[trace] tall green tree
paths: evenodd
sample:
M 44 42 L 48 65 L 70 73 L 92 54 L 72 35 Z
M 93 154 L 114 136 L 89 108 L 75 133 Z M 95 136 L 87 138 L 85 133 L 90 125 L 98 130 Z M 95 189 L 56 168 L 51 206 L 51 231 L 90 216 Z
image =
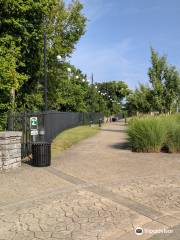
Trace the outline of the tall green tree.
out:
M 115 114 L 120 112 L 122 108 L 122 101 L 129 95 L 131 91 L 129 90 L 128 86 L 125 82 L 121 81 L 110 81 L 106 82 L 100 83 L 97 84 L 97 88 L 100 92 L 101 93 L 105 103 L 105 110 L 106 115 L 110 115 Z
M 136 112 L 140 112 L 147 113 L 153 111 L 153 95 L 152 91 L 149 86 L 142 84 L 140 84 L 138 88 L 128 96 L 126 106 L 126 108 L 129 114 L 136 113 Z
M 151 66 L 148 71 L 149 81 L 149 86 L 147 86 L 140 84 L 138 88 L 134 91 L 134 93 L 129 96 L 126 106 L 129 112 L 133 112 L 138 111 L 145 113 L 153 111 L 157 111 L 160 113 L 170 113 L 177 110 L 179 106 L 180 102 L 180 74 L 176 67 L 168 64 L 166 56 L 159 56 L 155 50 L 151 48 Z
M 148 73 L 153 92 L 153 100 L 152 104 L 154 105 L 154 110 L 156 110 L 160 112 L 164 112 L 165 103 L 164 94 L 165 73 L 167 70 L 167 60 L 165 56 L 159 57 L 156 51 L 152 48 L 151 49 L 151 62 L 152 66 L 149 68 Z
M 159 56 L 157 52 L 153 49 L 151 49 L 151 58 L 152 66 L 150 67 L 148 72 L 153 95 L 153 100 L 151 104 L 155 110 L 159 111 L 160 113 L 164 112 L 164 113 L 168 112 L 170 113 L 174 107 L 178 104 L 180 95 L 180 76 L 179 72 L 176 68 L 175 66 L 172 66 L 168 64 L 166 56 Z
M 61 91 L 60 87 L 59 82 L 66 80 L 68 80 L 67 66 L 66 59 L 71 56 L 71 55 L 75 49 L 76 44 L 85 32 L 86 22 L 86 18 L 82 13 L 83 5 L 78 1 L 73 1 L 67 8 L 64 1 L 54 0 L 54 4 L 48 13 L 44 22 L 45 29 L 47 36 L 47 54 L 48 76 L 48 88 L 49 108 L 51 108 L 51 104 L 52 100 L 59 102 L 54 97 L 54 91 Z M 61 56 L 65 63 L 59 63 L 57 57 L 57 56 Z M 76 96 L 80 96 L 79 94 Z M 77 91 L 77 85 L 76 88 Z
M 165 72 L 164 92 L 165 106 L 165 112 L 169 112 L 170 113 L 174 111 L 177 111 L 180 103 L 180 74 L 176 67 L 172 66 L 168 66 L 168 67 Z
M 83 112 L 87 111 L 86 97 L 87 97 L 89 87 L 88 82 L 85 75 L 80 70 L 75 68 L 74 66 L 67 64 L 63 64 L 59 70 L 56 77 L 57 81 L 55 86 L 50 88 L 52 91 L 53 89 L 52 94 L 50 99 L 49 100 L 49 104 L 51 107 L 51 109 L 53 109 L 61 111 L 79 111 Z M 70 71 L 72 72 L 68 72 L 68 69 L 72 70 Z
M 78 1 L 73 1 L 70 5 L 66 6 L 63 0 L 0 0 L 0 15 L 1 17 L 0 42 L 5 44 L 1 45 L 1 49 L 5 47 L 10 51 L 9 39 L 11 39 L 11 45 L 13 45 L 14 53 L 13 57 L 14 57 L 16 64 L 15 69 L 16 73 L 25 77 L 26 81 L 18 85 L 20 86 L 19 91 L 15 91 L 15 102 L 18 109 L 22 109 L 25 107 L 32 110 L 38 109 L 42 109 L 43 105 L 43 35 L 46 31 L 47 39 L 47 59 L 48 71 L 49 93 L 49 97 L 51 102 L 52 91 L 50 87 L 57 84 L 56 71 L 57 73 L 57 55 L 60 55 L 64 58 L 69 57 L 74 50 L 76 44 L 85 31 L 86 19 L 81 11 L 84 6 Z M 0 63 L 2 68 L 5 68 L 5 64 Z M 4 59 L 8 65 L 8 58 Z
M 24 74 L 17 71 L 18 68 L 24 66 L 24 64 L 21 59 L 20 50 L 16 45 L 14 40 L 13 37 L 12 37 L 8 35 L 4 35 L 6 36 L 0 38 L 0 111 L 1 113 L 6 112 L 11 109 L 15 109 L 16 108 L 15 95 L 20 89 L 24 82 L 27 81 L 27 75 Z
M 22 0 L 0 0 L 0 4 L 1 26 L 0 31 L 1 47 L 6 46 L 7 51 L 11 51 L 11 47 L 13 44 L 14 54 L 12 56 L 17 65 L 14 68 L 17 74 L 25 77 L 27 81 L 24 81 L 22 85 L 20 79 L 19 91 L 15 91 L 14 96 L 15 105 L 18 107 L 24 102 L 24 99 L 18 97 L 25 93 L 31 89 L 32 89 L 32 83 L 35 78 L 37 83 L 37 76 L 40 65 L 39 57 L 40 41 L 41 32 L 43 17 L 47 9 L 47 5 L 48 1 L 43 0 L 37 1 L 30 0 L 26 1 Z M 8 65 L 8 59 L 4 59 Z M 0 66 L 3 68 L 3 65 Z M 9 45 L 9 41 L 11 42 Z

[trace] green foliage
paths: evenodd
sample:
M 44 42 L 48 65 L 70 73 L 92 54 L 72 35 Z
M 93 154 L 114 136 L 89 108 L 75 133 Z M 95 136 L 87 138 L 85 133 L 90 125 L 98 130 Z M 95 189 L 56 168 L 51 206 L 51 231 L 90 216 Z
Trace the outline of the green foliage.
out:
M 101 96 L 104 101 L 104 112 L 106 116 L 108 116 L 119 113 L 121 111 L 122 107 L 122 102 L 130 93 L 131 92 L 128 87 L 126 83 L 122 81 L 110 81 L 108 82 L 98 83 L 97 86 L 97 90 L 102 94 Z
M 35 1 L 31 0 L 27 1 L 19 0 L 1 0 L 1 16 L 2 22 L 1 26 L 0 37 L 4 42 L 3 37 L 7 35 L 14 40 L 14 48 L 15 52 L 18 51 L 18 56 L 15 56 L 16 60 L 17 61 L 21 60 L 22 62 L 21 66 L 16 66 L 16 72 L 23 75 L 28 76 L 28 81 L 22 85 L 23 91 L 25 93 L 33 87 L 32 81 L 37 81 L 37 77 L 40 66 L 40 54 L 42 34 L 42 25 L 45 13 L 46 13 L 48 1 L 46 0 Z M 21 98 L 16 101 L 17 106 L 25 101 Z M 25 84 L 28 88 L 23 88 Z M 20 91 L 22 92 L 22 88 Z
M 130 123 L 128 131 L 129 138 L 131 146 L 133 151 L 140 152 L 160 152 L 161 149 L 165 141 L 166 137 L 166 129 L 164 125 L 162 124 L 161 120 L 157 118 L 148 117 L 146 118 L 138 119 L 133 119 Z
M 151 52 L 152 56 L 151 55 L 152 67 L 148 69 L 150 70 L 148 72 L 150 78 L 150 82 L 152 86 L 153 100 L 153 108 L 161 113 L 164 112 L 164 113 L 168 112 L 171 113 L 174 107 L 178 104 L 180 95 L 180 76 L 178 70 L 173 66 L 169 66 L 167 62 L 167 58 L 165 56 L 159 57 L 157 52 L 151 48 Z
M 176 115 L 172 115 L 165 117 L 167 118 L 163 117 L 163 121 L 165 125 L 166 123 L 167 134 L 167 138 L 165 144 L 165 146 L 170 153 L 175 153 L 180 152 L 180 114 L 174 114 Z
M 48 108 L 54 110 L 62 111 L 101 112 L 108 116 L 117 113 L 121 110 L 122 101 L 130 92 L 127 85 L 123 82 L 111 82 L 94 85 L 89 84 L 87 80 L 87 76 L 73 66 L 69 64 L 69 59 L 74 51 L 76 45 L 81 37 L 85 32 L 87 18 L 82 13 L 83 6 L 79 1 L 73 0 L 68 6 L 64 0 L 0 0 L 1 23 L 0 36 L 0 113 L 5 113 L 10 110 L 17 111 L 38 111 L 43 110 L 44 106 L 44 40 L 43 38 L 46 34 L 47 42 L 46 47 L 48 86 Z M 107 92 L 107 95 L 102 95 L 97 91 Z M 63 61 L 59 61 L 56 56 L 61 56 Z M 71 68 L 71 72 L 67 72 L 67 68 Z
M 63 57 L 69 57 L 74 50 L 76 44 L 85 31 L 86 19 L 81 12 L 83 5 L 78 1 L 74 1 L 68 6 L 66 6 L 63 0 L 41 0 L 37 1 L 33 0 L 1 0 L 0 3 L 1 18 L 0 41 L 1 60 L 0 63 L 1 76 L 5 82 L 1 88 L 5 88 L 5 94 L 10 95 L 8 91 L 12 86 L 15 90 L 14 103 L 18 109 L 22 109 L 25 107 L 30 110 L 37 109 L 42 109 L 43 105 L 43 43 L 43 35 L 46 30 L 47 37 L 47 55 L 48 77 L 49 87 L 56 85 L 56 73 L 60 65 L 57 66 L 57 55 L 61 55 Z M 49 89 L 50 94 L 53 90 Z M 35 100 L 33 104 L 31 99 Z M 9 102 L 5 98 L 6 103 Z
M 55 98 L 55 101 L 50 104 L 52 109 L 55 109 L 61 111 L 78 111 L 82 112 L 86 111 L 86 108 L 84 100 L 85 98 L 86 90 L 82 88 L 83 87 L 79 84 L 75 84 L 71 81 L 73 80 L 67 80 L 65 81 L 61 81 L 59 85 L 59 88 L 56 90 L 54 98 Z
M 7 127 L 7 117 L 8 117 L 7 113 L 1 113 L 0 116 L 0 131 L 2 131 L 6 129 Z
M 56 110 L 63 111 L 79 111 L 83 112 L 87 110 L 86 107 L 86 97 L 89 86 L 86 78 L 84 74 L 79 70 L 78 70 L 73 66 L 67 64 L 63 64 L 59 70 L 56 74 L 56 78 L 53 82 L 49 82 L 49 108 Z M 67 68 L 71 68 L 71 72 L 69 75 L 67 69 Z
M 164 87 L 165 77 L 165 73 L 167 70 L 167 60 L 165 56 L 159 57 L 157 53 L 154 49 L 151 48 L 151 59 L 152 67 L 149 68 L 148 73 L 150 81 L 153 91 L 153 107 L 158 111 L 163 112 L 164 108 Z
M 165 102 L 164 111 L 167 112 L 172 113 L 170 112 L 176 111 L 178 106 L 179 106 L 180 98 L 180 75 L 177 69 L 173 66 L 169 66 L 166 71 L 165 74 L 165 78 L 166 80 L 164 84 L 164 90 Z
M 18 92 L 23 83 L 27 80 L 27 76 L 25 74 L 17 72 L 17 68 L 23 66 L 23 64 L 20 60 L 20 49 L 16 47 L 15 42 L 14 42 L 12 37 L 7 35 L 1 38 L 0 39 L 0 110 L 1 112 L 8 111 L 8 109 L 13 108 L 12 101 L 12 94 L 11 96 L 12 89 L 17 92 Z
M 132 93 L 128 96 L 126 105 L 126 109 L 127 109 L 129 113 L 131 113 L 135 111 L 139 111 L 145 113 L 147 113 L 151 111 L 152 110 L 152 106 L 151 105 L 153 96 L 152 93 L 151 89 L 147 86 L 142 84 L 140 84 L 138 89 L 135 90 L 134 93 Z
M 77 111 L 85 109 L 82 102 L 84 91 L 83 92 L 84 87 L 83 85 L 81 89 L 80 82 L 79 84 L 72 79 L 78 74 L 81 78 L 83 74 L 73 66 L 71 66 L 64 61 L 64 63 L 59 63 L 56 56 L 60 55 L 64 59 L 72 54 L 75 48 L 75 45 L 84 33 L 86 24 L 86 19 L 81 12 L 83 5 L 78 1 L 73 1 L 67 9 L 62 0 L 61 1 L 55 0 L 51 10 L 49 10 L 47 18 L 44 23 L 46 30 L 48 44 L 47 45 L 47 55 L 48 77 L 48 94 L 49 102 L 48 104 L 49 108 L 66 111 Z M 72 76 L 69 78 L 67 68 L 71 67 L 72 72 Z M 67 94 L 70 97 L 67 100 Z
M 147 113 L 153 111 L 157 111 L 160 113 L 168 113 L 175 112 L 179 106 L 180 98 L 180 75 L 178 70 L 174 66 L 168 65 L 166 56 L 159 56 L 157 52 L 153 49 L 151 49 L 151 60 L 152 66 L 149 68 L 148 73 L 150 86 L 147 86 L 140 84 L 139 88 L 134 91 L 130 96 L 127 103 L 126 107 L 130 113 L 140 111 L 138 112 Z
M 166 147 L 167 147 L 169 152 L 173 153 L 176 152 L 180 152 L 180 125 L 179 123 L 174 121 L 174 122 L 169 123 L 168 128 L 168 135 L 166 143 Z
M 174 152 L 180 152 L 180 114 L 176 114 L 174 115 L 162 116 L 156 117 L 148 116 L 140 118 L 136 117 L 137 118 L 132 118 L 129 122 L 129 128 L 128 130 L 129 140 L 133 151 L 140 152 L 159 152 L 164 149 L 165 149 L 169 152 L 173 153 Z

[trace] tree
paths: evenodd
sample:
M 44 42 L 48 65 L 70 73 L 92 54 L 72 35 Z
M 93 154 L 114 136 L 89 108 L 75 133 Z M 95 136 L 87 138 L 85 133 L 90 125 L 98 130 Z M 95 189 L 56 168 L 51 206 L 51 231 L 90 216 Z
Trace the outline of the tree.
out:
M 153 95 L 154 110 L 158 110 L 160 113 L 165 112 L 163 113 L 169 112 L 170 114 L 175 104 L 176 106 L 179 101 L 180 93 L 180 77 L 179 72 L 176 68 L 175 66 L 172 66 L 167 63 L 167 58 L 164 56 L 159 57 L 157 52 L 151 48 L 151 52 L 152 56 L 151 55 L 152 67 L 148 69 L 150 70 L 148 72 L 150 78 L 150 82 L 152 86 Z
M 56 100 L 54 97 L 54 90 L 58 90 L 61 91 L 59 83 L 61 81 L 68 80 L 67 69 L 68 64 L 65 62 L 62 64 L 58 62 L 57 57 L 59 55 L 64 59 L 70 57 L 75 48 L 75 44 L 79 41 L 80 37 L 85 33 L 86 19 L 81 12 L 83 5 L 78 1 L 74 1 L 66 8 L 64 1 L 54 0 L 54 4 L 47 14 L 46 19 L 44 23 L 47 36 L 48 43 L 47 48 L 47 54 L 48 76 L 48 80 L 49 84 L 48 86 L 49 94 L 48 92 L 49 103 L 52 102 L 52 99 Z M 74 90 L 75 95 L 77 93 L 78 87 L 76 86 Z M 78 94 L 74 99 L 81 95 Z M 51 107 L 51 104 L 48 105 Z
M 63 57 L 69 57 L 74 50 L 76 44 L 85 31 L 85 27 L 86 19 L 81 12 L 83 6 L 77 1 L 73 1 L 67 8 L 63 0 L 38 0 L 40 1 L 32 0 L 0 0 L 1 27 L 0 32 L 0 37 L 9 50 L 8 40 L 7 43 L 5 38 L 13 40 L 13 50 L 18 53 L 13 55 L 16 63 L 20 63 L 15 68 L 16 73 L 25 77 L 27 81 L 23 81 L 18 92 L 16 91 L 16 105 L 18 109 L 23 109 L 25 105 L 29 110 L 38 109 L 42 109 L 43 105 L 43 34 L 46 30 L 47 38 L 47 56 L 48 74 L 50 86 L 56 85 L 57 57 L 59 54 Z M 6 65 L 1 64 L 1 70 Z M 8 59 L 6 58 L 7 63 L 8 65 Z
M 0 38 L 0 112 L 6 112 L 11 109 L 15 109 L 16 108 L 15 101 L 15 93 L 17 93 L 20 89 L 23 84 L 27 79 L 26 75 L 17 71 L 17 68 L 22 66 L 24 65 L 22 61 L 21 60 L 20 49 L 16 47 L 15 41 L 14 41 L 13 37 L 12 37 L 8 35 L 4 35 L 6 36 Z
M 149 78 L 150 86 L 146 86 L 142 84 L 140 84 L 139 88 L 134 91 L 134 93 L 129 96 L 127 106 L 129 112 L 139 111 L 145 113 L 152 111 L 158 111 L 161 113 L 170 113 L 178 108 L 180 100 L 180 76 L 179 72 L 175 66 L 168 65 L 166 56 L 159 56 L 155 50 L 151 48 L 151 60 L 152 66 L 149 68 L 148 73 Z
M 1 43 L 1 47 L 3 47 L 3 43 L 12 56 L 13 60 L 16 65 L 9 67 L 12 71 L 16 72 L 16 75 L 23 76 L 27 81 L 21 81 L 18 84 L 18 91 L 14 87 L 13 99 L 14 97 L 14 106 L 19 107 L 22 103 L 24 99 L 18 97 L 22 95 L 22 89 L 24 94 L 30 89 L 32 89 L 31 83 L 33 78 L 37 80 L 36 75 L 38 71 L 40 63 L 39 58 L 38 52 L 39 46 L 39 39 L 42 22 L 45 11 L 45 6 L 48 1 L 42 0 L 38 1 L 28 0 L 30 1 L 16 0 L 1 0 L 0 3 L 1 24 L 0 35 Z M 7 65 L 9 64 L 9 59 L 3 58 Z M 6 67 L 0 63 L 1 69 Z M 10 50 L 13 48 L 14 55 Z M 27 85 L 27 89 L 23 87 Z
M 152 85 L 153 96 L 153 100 L 154 110 L 161 112 L 163 112 L 165 111 L 164 90 L 165 77 L 165 73 L 167 70 L 167 60 L 165 56 L 159 57 L 157 52 L 153 49 L 151 47 L 151 59 L 152 67 L 149 68 L 148 73 L 150 81 L 151 87 Z
M 151 112 L 153 108 L 152 106 L 153 100 L 153 95 L 151 89 L 147 86 L 143 84 L 140 84 L 138 88 L 132 93 L 128 96 L 127 100 L 128 100 L 126 104 L 126 109 L 128 110 L 129 114 L 137 112 L 141 112 L 146 113 Z
M 122 102 L 130 93 L 131 92 L 128 87 L 126 83 L 122 81 L 109 81 L 111 82 L 107 82 L 99 83 L 97 85 L 97 89 L 100 91 L 105 102 L 105 110 L 106 115 L 110 115 L 115 114 L 120 112 L 122 107 Z
M 178 70 L 173 66 L 168 66 L 165 72 L 164 92 L 165 104 L 165 112 L 169 112 L 170 114 L 173 110 L 175 111 L 177 110 L 180 100 L 180 75 Z
M 79 111 L 83 112 L 87 111 L 86 97 L 88 93 L 89 86 L 86 77 L 80 70 L 75 68 L 74 66 L 67 64 L 63 64 L 61 68 L 59 70 L 56 77 L 57 81 L 56 80 L 56 85 L 52 85 L 49 89 L 53 92 L 50 94 L 51 98 L 49 100 L 49 104 L 51 107 L 51 109 L 62 111 Z M 71 68 L 71 73 L 68 74 L 67 68 Z

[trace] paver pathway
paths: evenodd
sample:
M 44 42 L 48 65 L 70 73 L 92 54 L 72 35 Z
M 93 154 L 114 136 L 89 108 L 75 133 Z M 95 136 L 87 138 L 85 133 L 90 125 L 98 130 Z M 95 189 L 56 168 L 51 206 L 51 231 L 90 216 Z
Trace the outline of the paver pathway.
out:
M 126 143 L 127 139 L 123 122 L 118 122 L 109 124 L 103 126 L 101 131 L 95 136 L 85 140 L 66 151 L 57 158 L 53 160 L 51 167 L 43 168 L 35 168 L 23 163 L 22 168 L 8 173 L 0 174 L 0 240 L 33 240 L 42 239 L 53 240 L 57 239 L 66 240 L 127 240 L 146 239 L 159 240 L 164 239 L 180 240 L 180 154 L 152 154 L 132 153 L 128 148 Z M 143 235 L 137 236 L 133 230 L 137 227 L 141 227 L 145 230 Z

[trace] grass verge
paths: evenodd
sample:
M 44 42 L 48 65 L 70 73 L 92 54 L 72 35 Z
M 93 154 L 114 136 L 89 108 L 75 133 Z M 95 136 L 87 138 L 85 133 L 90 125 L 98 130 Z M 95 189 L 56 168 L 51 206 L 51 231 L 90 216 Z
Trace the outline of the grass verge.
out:
M 97 125 L 95 125 L 91 127 L 89 126 L 80 126 L 70 129 L 64 131 L 57 136 L 54 140 L 52 144 L 52 157 L 54 157 L 58 155 L 61 152 L 69 148 L 73 145 L 79 143 L 80 141 L 90 137 L 96 134 L 100 129 Z

